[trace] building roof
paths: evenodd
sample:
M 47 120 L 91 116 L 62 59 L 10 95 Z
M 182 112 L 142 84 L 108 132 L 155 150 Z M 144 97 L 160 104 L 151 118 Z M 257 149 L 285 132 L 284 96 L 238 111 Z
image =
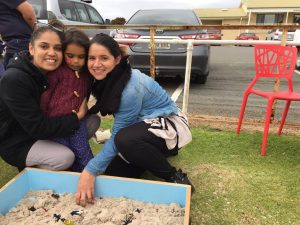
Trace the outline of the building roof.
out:
M 207 8 L 205 9 L 194 9 L 194 10 L 198 16 L 202 19 L 213 19 L 213 18 L 217 19 L 228 18 L 226 19 L 232 18 L 236 18 L 247 17 L 247 12 L 246 12 L 241 8 L 219 8 L 211 8 L 207 9 Z
M 267 8 L 299 8 L 300 6 L 300 1 L 298 0 L 242 0 L 242 3 L 247 6 L 248 9 Z

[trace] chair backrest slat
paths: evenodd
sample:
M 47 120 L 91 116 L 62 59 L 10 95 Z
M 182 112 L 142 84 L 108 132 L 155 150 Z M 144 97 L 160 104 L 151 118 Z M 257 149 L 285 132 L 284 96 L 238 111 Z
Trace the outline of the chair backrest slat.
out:
M 255 60 L 256 76 L 259 77 L 287 78 L 286 79 L 291 81 L 293 74 L 297 58 L 297 48 L 290 46 L 266 45 L 256 45 L 254 49 L 255 51 Z

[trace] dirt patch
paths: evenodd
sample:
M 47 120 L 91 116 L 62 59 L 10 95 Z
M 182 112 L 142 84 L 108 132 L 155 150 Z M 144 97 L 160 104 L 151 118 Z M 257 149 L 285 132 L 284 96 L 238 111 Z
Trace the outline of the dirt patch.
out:
M 197 177 L 201 176 L 205 178 L 206 177 L 211 180 L 208 181 L 214 186 L 214 195 L 219 196 L 223 195 L 232 190 L 229 190 L 229 188 L 235 188 L 238 186 L 245 185 L 241 183 L 243 182 L 243 172 L 241 171 L 238 172 L 234 170 L 231 170 L 227 168 L 222 168 L 220 167 L 207 164 L 202 164 L 195 167 L 194 166 L 190 173 L 189 171 L 189 175 L 194 181 L 193 177 Z M 208 176 L 203 176 L 204 174 L 208 174 Z M 205 180 L 201 181 L 205 183 Z M 201 186 L 203 185 L 198 185 Z
M 231 117 L 215 116 L 205 115 L 201 115 L 193 113 L 188 113 L 189 123 L 191 127 L 208 127 L 213 129 L 222 130 L 236 131 L 238 120 L 238 118 Z M 242 124 L 241 132 L 263 132 L 264 126 L 264 120 L 260 119 L 253 119 L 249 118 L 244 120 Z M 287 135 L 300 136 L 300 124 L 293 123 L 288 123 L 286 122 L 283 127 L 282 134 Z M 275 120 L 270 123 L 269 133 L 276 133 L 280 123 L 280 121 Z M 95 98 L 92 95 L 88 104 L 90 108 L 96 102 Z M 108 119 L 113 119 L 113 116 L 107 116 Z
M 250 225 L 254 224 L 258 225 L 260 224 L 257 218 L 249 213 L 249 212 L 244 213 L 243 211 L 241 214 L 240 221 L 237 223 L 240 225 Z
M 208 164 L 201 164 L 193 167 L 188 173 L 192 181 L 196 181 L 198 182 L 193 184 L 197 187 L 196 190 L 200 191 L 201 197 L 195 201 L 201 201 L 201 208 L 203 205 L 203 209 L 199 208 L 198 212 L 192 211 L 192 218 L 196 217 L 200 224 L 208 224 L 212 221 L 211 217 L 216 217 L 214 221 L 216 221 L 216 218 L 223 218 L 224 222 L 228 216 L 228 213 L 232 211 L 232 207 L 234 206 L 234 200 L 229 197 L 231 192 L 233 192 L 241 187 L 245 185 L 243 177 L 244 176 L 244 172 L 216 165 Z
M 190 114 L 188 115 L 190 126 L 193 127 L 207 127 L 220 130 L 225 130 L 236 131 L 237 128 L 238 118 L 228 117 L 217 116 L 201 115 Z M 254 119 L 247 119 L 242 122 L 241 132 L 263 132 L 264 126 L 264 120 Z M 300 124 L 285 123 L 281 134 L 289 135 L 300 136 Z M 280 122 L 275 120 L 270 123 L 269 133 L 277 133 Z

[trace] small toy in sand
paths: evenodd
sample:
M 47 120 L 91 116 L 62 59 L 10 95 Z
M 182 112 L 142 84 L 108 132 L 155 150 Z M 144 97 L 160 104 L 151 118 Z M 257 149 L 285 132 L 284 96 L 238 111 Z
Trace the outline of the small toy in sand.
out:
M 72 216 L 76 215 L 81 216 L 83 212 L 83 210 L 74 210 L 70 213 Z
M 54 193 L 50 195 L 52 196 L 52 197 L 56 199 L 59 199 L 60 195 L 59 197 L 59 194 L 56 194 Z
M 61 221 L 66 225 L 74 225 L 75 224 L 74 221 L 69 220 L 62 218 Z

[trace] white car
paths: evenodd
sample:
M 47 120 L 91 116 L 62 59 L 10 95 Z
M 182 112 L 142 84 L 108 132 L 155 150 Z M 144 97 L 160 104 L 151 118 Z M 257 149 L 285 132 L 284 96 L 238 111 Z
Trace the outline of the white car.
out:
M 80 25 L 82 30 L 84 30 L 91 39 L 95 34 L 100 33 L 104 33 L 109 34 L 110 30 L 106 29 L 88 29 L 88 26 L 98 24 L 102 24 L 109 23 L 109 20 L 104 20 L 96 9 L 91 5 L 85 2 L 92 2 L 85 0 L 86 1 L 80 0 L 82 1 L 76 0 L 27 0 L 33 7 L 35 11 L 38 20 L 43 23 L 47 23 L 51 19 L 57 19 L 65 25 Z M 84 28 L 86 25 L 86 29 Z
M 275 41 L 281 40 L 282 35 L 282 31 L 284 30 L 281 29 L 273 29 L 267 33 L 266 40 L 277 40 Z M 294 37 L 295 29 L 290 29 L 292 30 L 288 30 L 286 38 L 287 41 L 292 41 Z
M 296 29 L 294 36 L 293 41 L 296 41 L 300 43 L 300 29 L 298 29 L 297 31 Z M 296 69 L 300 69 L 300 46 L 297 46 L 298 52 L 298 58 L 296 64 Z

